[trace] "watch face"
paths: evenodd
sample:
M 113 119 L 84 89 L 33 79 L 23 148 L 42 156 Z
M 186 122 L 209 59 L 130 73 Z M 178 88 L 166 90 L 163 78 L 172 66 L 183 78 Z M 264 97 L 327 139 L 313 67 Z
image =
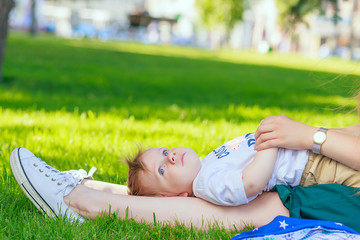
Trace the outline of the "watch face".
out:
M 326 134 L 324 132 L 320 131 L 318 132 L 316 132 L 313 137 L 314 142 L 320 144 L 322 144 L 326 139 Z

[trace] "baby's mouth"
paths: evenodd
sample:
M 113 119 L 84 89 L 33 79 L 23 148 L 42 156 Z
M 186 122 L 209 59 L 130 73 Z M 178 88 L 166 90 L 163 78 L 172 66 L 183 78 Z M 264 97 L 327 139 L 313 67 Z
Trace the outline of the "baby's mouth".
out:
M 186 153 L 186 152 L 182 154 L 181 159 L 182 166 L 184 166 L 183 160 Z

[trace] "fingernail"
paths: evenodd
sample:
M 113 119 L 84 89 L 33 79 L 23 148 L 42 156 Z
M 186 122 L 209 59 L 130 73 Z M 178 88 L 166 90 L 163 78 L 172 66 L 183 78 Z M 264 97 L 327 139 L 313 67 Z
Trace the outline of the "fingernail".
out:
M 256 146 L 255 145 L 254 150 L 256 150 L 257 152 L 258 147 Z

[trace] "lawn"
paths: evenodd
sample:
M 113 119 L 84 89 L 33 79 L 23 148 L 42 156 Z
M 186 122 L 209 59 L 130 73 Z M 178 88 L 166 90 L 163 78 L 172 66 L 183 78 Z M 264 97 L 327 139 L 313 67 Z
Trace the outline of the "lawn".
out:
M 94 239 L 122 238 L 147 239 L 195 238 L 206 239 L 213 238 L 228 239 L 241 229 L 226 231 L 216 226 L 207 232 L 179 225 L 175 227 L 159 224 L 153 226 L 136 223 L 132 220 L 117 220 L 114 216 L 87 222 L 81 226 L 72 226 L 68 221 L 45 218 L 24 195 L 12 175 L 9 164 L 9 157 L 12 150 L 21 146 L 29 149 L 53 166 L 61 170 L 97 167 L 95 179 L 115 183 L 126 184 L 127 168 L 122 160 L 124 155 L 135 150 L 140 143 L 143 147 L 164 146 L 168 147 L 185 146 L 193 148 L 202 157 L 221 144 L 241 134 L 255 131 L 260 120 L 269 115 L 285 114 L 293 118 L 316 126 L 339 127 L 357 123 L 358 119 L 354 109 L 357 103 L 353 98 L 359 84 L 360 67 L 358 63 L 344 62 L 336 59 L 322 60 L 304 58 L 298 55 L 285 56 L 276 54 L 262 55 L 253 52 L 211 51 L 179 47 L 143 45 L 135 43 L 123 43 L 60 39 L 45 35 L 34 37 L 11 32 L 7 45 L 4 69 L 4 83 L 0 85 L 0 197 L 0 238 L 23 239 Z

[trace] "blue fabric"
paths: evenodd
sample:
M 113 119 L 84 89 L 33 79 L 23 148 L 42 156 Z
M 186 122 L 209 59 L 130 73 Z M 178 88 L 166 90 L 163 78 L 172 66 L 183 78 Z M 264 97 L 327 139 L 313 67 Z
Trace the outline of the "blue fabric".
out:
M 360 235 L 354 230 L 340 223 L 330 221 L 314 220 L 303 219 L 293 218 L 282 216 L 277 216 L 273 221 L 266 225 L 252 230 L 240 233 L 233 237 L 232 240 L 249 239 L 318 239 L 328 239 L 326 240 L 335 239 L 360 239 Z M 358 219 L 353 219 L 353 221 L 358 221 Z

